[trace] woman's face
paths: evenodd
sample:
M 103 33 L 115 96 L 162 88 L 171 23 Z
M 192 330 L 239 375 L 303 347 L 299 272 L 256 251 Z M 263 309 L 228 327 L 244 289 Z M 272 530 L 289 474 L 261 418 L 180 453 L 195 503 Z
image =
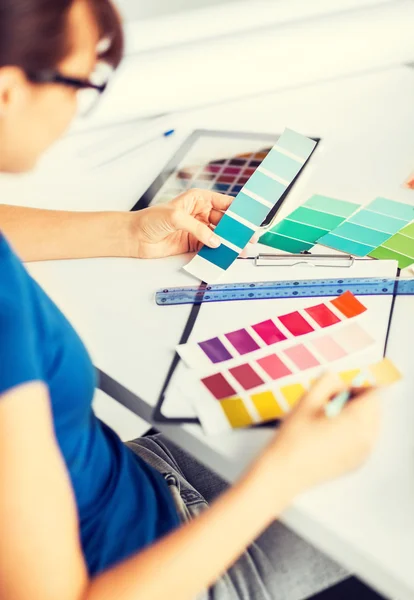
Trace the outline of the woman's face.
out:
M 33 168 L 42 154 L 66 131 L 77 111 L 77 90 L 60 84 L 33 84 L 29 82 L 22 70 L 16 67 L 5 67 L 0 70 L 0 171 L 12 173 L 21 173 Z M 68 35 L 69 49 L 67 57 L 56 67 L 60 74 L 75 78 L 89 79 L 96 63 L 96 51 L 99 36 L 97 24 L 86 0 L 75 0 L 68 14 Z

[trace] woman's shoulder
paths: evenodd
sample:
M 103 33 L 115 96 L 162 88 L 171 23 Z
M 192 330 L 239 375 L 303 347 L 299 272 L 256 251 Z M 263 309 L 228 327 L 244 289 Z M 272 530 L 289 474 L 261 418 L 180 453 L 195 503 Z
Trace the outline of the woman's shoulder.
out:
M 30 278 L 23 265 L 17 256 L 14 252 L 4 236 L 0 233 L 0 314 L 5 311 L 9 312 L 17 310 L 27 298 Z

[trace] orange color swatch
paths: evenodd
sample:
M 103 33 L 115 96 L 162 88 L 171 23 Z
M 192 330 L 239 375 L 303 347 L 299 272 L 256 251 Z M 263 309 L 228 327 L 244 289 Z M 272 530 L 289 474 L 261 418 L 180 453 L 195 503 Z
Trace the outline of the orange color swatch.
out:
M 349 291 L 336 298 L 330 301 L 343 315 L 349 318 L 354 317 L 361 314 L 367 310 L 365 306 Z

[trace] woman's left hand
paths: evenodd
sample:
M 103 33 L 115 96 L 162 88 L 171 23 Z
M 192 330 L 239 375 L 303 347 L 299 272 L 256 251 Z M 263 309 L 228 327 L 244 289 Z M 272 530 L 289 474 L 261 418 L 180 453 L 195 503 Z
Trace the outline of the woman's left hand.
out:
M 221 241 L 213 232 L 213 228 L 218 224 L 224 213 L 235 198 L 206 190 L 198 189 L 192 189 L 182 194 L 167 204 L 161 204 L 131 214 L 132 222 L 130 233 L 130 256 L 140 258 L 158 258 L 198 251 L 203 244 L 213 248 L 220 246 Z

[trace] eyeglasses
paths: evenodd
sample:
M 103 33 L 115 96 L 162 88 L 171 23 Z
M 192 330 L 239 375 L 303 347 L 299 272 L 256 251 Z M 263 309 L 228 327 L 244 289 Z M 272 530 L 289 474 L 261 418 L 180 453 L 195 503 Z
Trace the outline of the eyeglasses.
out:
M 98 103 L 101 96 L 108 86 L 108 67 L 105 65 L 106 79 L 105 83 L 97 84 L 91 80 L 69 77 L 63 75 L 55 71 L 50 70 L 46 70 L 35 73 L 27 73 L 26 75 L 30 82 L 37 84 L 59 84 L 73 88 L 77 90 L 78 109 L 78 114 L 82 116 L 86 116 L 92 112 Z M 92 75 L 94 79 L 100 74 L 97 72 Z

